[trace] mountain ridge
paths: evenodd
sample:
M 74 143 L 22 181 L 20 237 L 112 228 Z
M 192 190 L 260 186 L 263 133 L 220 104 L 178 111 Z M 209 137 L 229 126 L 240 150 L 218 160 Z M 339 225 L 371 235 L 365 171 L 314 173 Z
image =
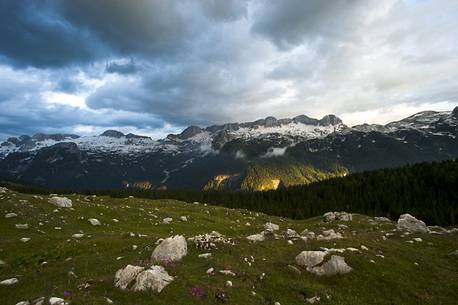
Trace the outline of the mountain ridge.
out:
M 269 117 L 251 122 L 214 125 L 206 127 L 190 126 L 178 134 L 172 134 L 162 139 L 154 140 L 148 137 L 108 130 L 98 136 L 54 135 L 39 134 L 32 136 L 11 137 L 0 145 L 0 176 L 10 179 L 21 179 L 46 186 L 71 188 L 78 184 L 80 188 L 118 188 L 137 185 L 145 186 L 149 188 L 202 189 L 218 176 L 245 176 L 249 168 L 262 166 L 266 177 L 258 176 L 259 181 L 250 185 L 262 185 L 261 181 L 273 180 L 276 186 L 297 184 L 295 182 L 285 183 L 288 178 L 279 171 L 266 170 L 277 161 L 296 173 L 303 166 L 313 168 L 321 173 L 331 173 L 337 168 L 343 168 L 350 173 L 380 168 L 400 166 L 409 163 L 452 159 L 458 157 L 458 107 L 452 111 L 440 112 L 430 111 L 417 113 L 401 120 L 382 125 L 368 124 L 349 127 L 334 115 L 328 115 L 319 120 L 303 115 L 288 119 Z M 304 180 L 298 176 L 297 183 Z

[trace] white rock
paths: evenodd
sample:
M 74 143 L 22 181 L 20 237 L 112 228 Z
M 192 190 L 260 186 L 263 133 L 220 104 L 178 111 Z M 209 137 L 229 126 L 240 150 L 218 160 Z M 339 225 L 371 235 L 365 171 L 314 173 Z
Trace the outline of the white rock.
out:
M 15 213 L 7 213 L 6 215 L 5 213 L 5 218 L 10 218 L 17 217 L 17 214 Z
M 316 237 L 317 240 L 325 240 L 338 239 L 342 239 L 343 237 L 341 233 L 337 232 L 336 232 L 332 229 L 328 229 L 330 230 L 324 230 L 321 234 Z
M 139 247 L 137 245 L 132 245 L 132 250 L 135 250 Z
M 297 255 L 295 259 L 296 263 L 300 266 L 307 267 L 313 267 L 319 264 L 323 261 L 326 254 L 326 252 L 322 251 L 303 251 Z
M 180 216 L 180 220 L 184 222 L 187 222 L 188 220 L 186 216 Z
M 9 278 L 11 279 L 7 279 L 0 282 L 0 285 L 4 286 L 8 286 L 16 284 L 19 282 L 17 278 Z
M 49 300 L 49 304 L 52 305 L 64 305 L 65 303 L 64 299 L 56 297 L 51 297 Z
M 363 245 L 360 246 L 362 250 L 367 250 L 365 251 L 369 250 L 368 247 L 367 247 Z
M 136 282 L 131 290 L 138 291 L 142 291 L 151 290 L 155 292 L 161 292 L 163 288 L 172 282 L 174 278 L 168 274 L 166 270 L 161 266 L 154 265 L 149 269 L 142 272 L 136 277 Z
M 344 212 L 328 212 L 323 215 L 323 220 L 324 222 L 343 221 L 351 221 L 352 219 L 352 214 Z
M 310 298 L 306 298 L 306 302 L 310 304 L 314 304 L 320 301 L 320 297 L 316 296 Z
M 113 222 L 118 223 L 120 221 L 117 219 L 112 219 Z
M 106 297 L 105 298 L 106 302 L 109 304 L 113 304 L 113 302 L 110 298 Z
M 237 275 L 233 272 L 233 271 L 225 269 L 226 270 L 220 270 L 219 273 L 224 275 L 235 276 Z
M 279 230 L 279 225 L 273 223 L 267 222 L 269 223 L 265 223 L 264 228 L 265 230 L 269 232 L 273 232 Z
M 158 263 L 167 262 L 175 262 L 180 261 L 183 257 L 187 255 L 187 243 L 185 238 L 181 235 L 175 235 L 177 236 L 167 238 L 160 243 L 154 250 L 152 253 L 151 260 Z
M 29 225 L 27 224 L 17 224 L 14 226 L 18 229 L 28 229 L 29 227 Z
M 228 280 L 227 282 L 226 280 L 225 286 L 228 287 L 232 287 L 233 285 L 232 281 Z
M 124 269 L 120 269 L 116 272 L 115 277 L 115 287 L 119 288 L 124 290 L 128 288 L 132 282 L 136 279 L 137 275 L 145 269 L 144 267 L 129 265 L 127 265 Z
M 294 230 L 288 228 L 285 233 L 288 238 L 299 237 L 298 233 Z
M 289 245 L 293 245 L 294 243 L 292 240 L 288 240 L 287 242 Z
M 30 241 L 32 239 L 28 237 L 24 237 L 20 239 L 20 241 L 25 243 L 26 242 Z
M 76 233 L 71 236 L 74 238 L 81 238 L 85 235 L 82 233 Z
M 168 218 L 164 218 L 162 222 L 164 224 L 170 224 L 173 220 L 173 218 L 167 217 Z
M 212 255 L 212 253 L 201 253 L 203 254 L 199 254 L 198 257 L 201 258 L 210 258 Z
M 321 266 L 319 266 L 307 269 L 309 271 L 315 274 L 320 276 L 324 275 L 326 276 L 330 276 L 338 274 L 344 274 L 349 273 L 352 269 L 351 267 L 346 264 L 344 257 L 339 256 L 335 255 L 332 255 L 330 260 L 326 262 Z
M 246 239 L 251 240 L 249 241 L 256 242 L 263 241 L 265 240 L 265 236 L 263 232 L 260 233 L 251 235 L 246 237 Z
M 414 241 L 418 242 L 422 242 L 423 241 L 422 238 L 416 237 L 418 238 L 413 238 Z
M 399 217 L 397 224 L 397 229 L 401 231 L 406 231 L 412 233 L 425 233 L 429 232 L 429 230 L 425 223 L 422 221 L 417 219 L 411 215 L 409 214 L 404 214 Z
M 100 226 L 101 224 L 101 223 L 98 219 L 92 218 L 88 219 L 88 221 L 89 221 L 91 225 L 96 226 Z
M 48 201 L 49 203 L 59 207 L 68 208 L 72 207 L 72 200 L 69 199 L 65 197 L 60 197 L 56 196 L 55 197 L 51 197 Z
M 210 275 L 211 274 L 214 272 L 214 268 L 209 268 L 206 272 L 206 274 Z
M 30 305 L 30 302 L 28 301 L 21 301 L 17 303 L 15 304 L 17 305 Z

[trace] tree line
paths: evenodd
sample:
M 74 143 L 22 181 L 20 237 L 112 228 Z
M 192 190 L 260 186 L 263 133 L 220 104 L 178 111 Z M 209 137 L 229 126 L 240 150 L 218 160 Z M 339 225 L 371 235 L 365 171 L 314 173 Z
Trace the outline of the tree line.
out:
M 343 177 L 334 178 L 306 185 L 295 186 L 268 191 L 249 192 L 245 191 L 182 191 L 178 190 L 152 191 L 137 189 L 99 190 L 89 190 L 81 193 L 89 195 L 108 195 L 114 197 L 124 197 L 131 196 L 154 199 L 175 199 L 188 202 L 195 201 L 232 208 L 239 208 L 262 212 L 268 214 L 298 219 L 302 219 L 321 215 L 329 211 L 344 211 L 364 214 L 372 216 L 384 216 L 396 220 L 400 214 L 409 213 L 431 225 L 456 225 L 458 218 L 458 159 L 440 162 L 420 163 L 392 169 L 383 169 L 353 174 Z M 6 186 L 27 193 L 67 193 L 70 191 L 48 190 L 32 186 L 7 183 L 2 184 Z

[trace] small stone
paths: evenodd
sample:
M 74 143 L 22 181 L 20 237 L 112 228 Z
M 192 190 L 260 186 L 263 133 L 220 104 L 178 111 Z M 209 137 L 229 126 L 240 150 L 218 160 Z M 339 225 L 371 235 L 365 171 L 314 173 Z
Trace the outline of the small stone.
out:
M 51 297 L 49 300 L 49 304 L 52 305 L 64 305 L 65 303 L 64 299 L 56 297 Z
M 228 280 L 227 282 L 226 280 L 225 286 L 228 287 L 232 287 L 233 285 L 232 281 Z
M 18 229 L 27 229 L 29 228 L 28 224 L 17 224 L 14 226 Z
M 15 213 L 7 213 L 5 216 L 5 218 L 12 218 L 17 217 L 17 214 Z
M 212 253 L 202 253 L 204 254 L 199 254 L 198 257 L 201 258 L 210 258 L 212 255 Z
M 214 270 L 214 268 L 209 268 L 206 272 L 206 274 L 211 275 L 209 274 L 213 274 Z
M 91 218 L 87 220 L 89 221 L 91 225 L 96 226 L 100 226 L 101 224 L 99 220 L 94 218 Z
M 73 238 L 77 238 L 78 239 L 83 237 L 85 235 L 82 233 L 77 233 L 72 235 Z
M 186 216 L 180 216 L 180 220 L 184 222 L 187 222 L 188 220 Z
M 162 222 L 164 224 L 170 224 L 173 220 L 173 218 L 167 217 L 168 218 L 164 218 Z
M 32 239 L 28 237 L 24 237 L 19 240 L 24 243 L 29 241 Z
M 306 298 L 306 302 L 310 304 L 314 304 L 319 302 L 320 301 L 320 297 L 316 296 L 310 298 Z
M 18 283 L 20 281 L 16 278 L 9 278 L 11 279 L 7 279 L 0 282 L 0 285 L 4 286 L 8 286 L 13 285 Z

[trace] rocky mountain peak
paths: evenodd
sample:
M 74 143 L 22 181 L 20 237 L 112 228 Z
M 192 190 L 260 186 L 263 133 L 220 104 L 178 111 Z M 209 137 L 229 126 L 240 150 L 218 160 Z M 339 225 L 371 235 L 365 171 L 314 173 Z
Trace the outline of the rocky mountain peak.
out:
M 126 136 L 123 133 L 115 130 L 107 130 L 100 135 L 101 136 L 116 138 L 120 138 Z
M 192 137 L 202 132 L 202 130 L 200 127 L 193 125 L 192 125 L 183 130 L 184 131 L 180 134 L 180 138 L 185 139 L 191 138 Z
M 336 116 L 332 114 L 330 114 L 325 116 L 319 121 L 320 123 L 320 125 L 327 126 L 331 125 L 333 126 L 338 125 L 343 123 L 341 119 Z

